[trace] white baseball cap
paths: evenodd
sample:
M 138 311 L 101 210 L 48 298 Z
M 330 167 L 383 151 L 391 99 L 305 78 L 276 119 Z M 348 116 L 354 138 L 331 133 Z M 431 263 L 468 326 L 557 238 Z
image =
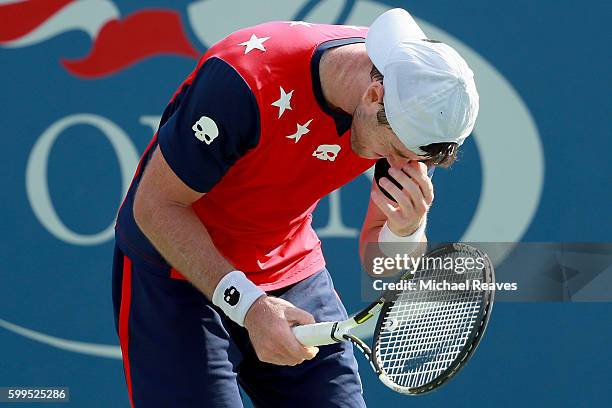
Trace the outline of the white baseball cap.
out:
M 455 142 L 460 145 L 473 129 L 479 108 L 479 99 L 472 71 L 462 57 L 451 47 L 443 43 L 427 39 L 425 34 L 406 10 L 398 8 L 387 11 L 379 16 L 370 27 L 366 40 L 367 53 L 375 66 L 384 76 L 384 102 L 387 119 L 393 131 L 407 148 L 420 155 L 427 155 L 419 147 L 434 143 L 447 142 Z

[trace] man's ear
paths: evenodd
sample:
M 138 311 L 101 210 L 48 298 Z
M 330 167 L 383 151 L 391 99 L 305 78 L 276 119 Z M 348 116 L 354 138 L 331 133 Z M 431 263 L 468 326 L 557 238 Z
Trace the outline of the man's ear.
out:
M 368 87 L 365 92 L 363 98 L 364 102 L 369 104 L 374 103 L 382 103 L 384 94 L 384 88 L 381 83 L 377 81 L 373 81 Z

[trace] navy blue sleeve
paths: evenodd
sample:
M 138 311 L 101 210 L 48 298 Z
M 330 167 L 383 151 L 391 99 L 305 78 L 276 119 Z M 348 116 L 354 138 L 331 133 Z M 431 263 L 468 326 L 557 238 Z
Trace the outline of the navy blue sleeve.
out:
M 226 62 L 217 58 L 211 58 L 202 65 L 190 86 L 184 86 L 174 100 L 166 109 L 162 118 L 162 124 L 158 132 L 158 142 L 163 156 L 177 176 L 191 188 L 202 193 L 208 192 L 218 182 L 234 163 L 250 149 L 256 146 L 259 140 L 259 111 L 255 97 L 242 77 Z

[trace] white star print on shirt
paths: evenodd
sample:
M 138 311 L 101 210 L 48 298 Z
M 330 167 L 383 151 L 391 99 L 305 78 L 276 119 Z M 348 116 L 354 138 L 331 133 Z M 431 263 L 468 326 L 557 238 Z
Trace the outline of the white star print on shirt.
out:
M 280 98 L 276 101 L 271 104 L 273 106 L 279 107 L 278 118 L 280 118 L 286 109 L 292 110 L 292 109 L 290 105 L 291 98 L 294 91 L 292 90 L 288 93 L 287 94 L 281 85 L 280 90 Z
M 242 46 L 246 46 L 244 53 L 245 55 L 254 49 L 258 49 L 265 52 L 266 50 L 263 44 L 266 41 L 272 37 L 265 37 L 259 38 L 254 34 L 252 34 L 250 39 L 247 41 L 237 44 Z
M 297 132 L 293 134 L 285 137 L 296 140 L 295 141 L 295 143 L 297 143 L 303 135 L 307 134 L 310 130 L 308 128 L 313 119 L 308 120 L 304 125 L 297 124 Z

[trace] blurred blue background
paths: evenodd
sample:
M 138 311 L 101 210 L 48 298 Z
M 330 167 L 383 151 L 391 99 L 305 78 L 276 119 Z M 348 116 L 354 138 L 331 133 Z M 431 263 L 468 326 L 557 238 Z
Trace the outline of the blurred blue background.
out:
M 543 1 L 488 2 L 315 0 L 311 1 L 124 1 L 96 0 L 4 1 L 0 2 L 0 90 L 2 138 L 0 230 L 0 386 L 70 386 L 73 407 L 128 407 L 121 362 L 118 358 L 110 295 L 113 219 L 125 188 L 170 96 L 195 64 L 194 52 L 199 53 L 234 29 L 268 20 L 304 20 L 312 22 L 368 25 L 382 11 L 397 6 L 410 10 L 430 36 L 455 45 L 473 67 L 481 96 L 481 114 L 472 138 L 465 143 L 460 161 L 451 169 L 435 171 L 436 200 L 430 213 L 429 240 L 610 242 L 612 187 L 610 100 L 609 2 Z M 401 404 L 429 406 L 610 406 L 608 371 L 612 363 L 611 303 L 500 303 L 496 305 L 486 338 L 464 371 L 440 391 L 413 401 L 384 388 L 360 359 L 366 399 L 371 407 Z M 314 218 L 335 283 L 349 311 L 361 307 L 356 237 L 367 205 L 369 179 L 364 175 L 321 201 Z M 141 47 L 143 39 L 170 39 Z

